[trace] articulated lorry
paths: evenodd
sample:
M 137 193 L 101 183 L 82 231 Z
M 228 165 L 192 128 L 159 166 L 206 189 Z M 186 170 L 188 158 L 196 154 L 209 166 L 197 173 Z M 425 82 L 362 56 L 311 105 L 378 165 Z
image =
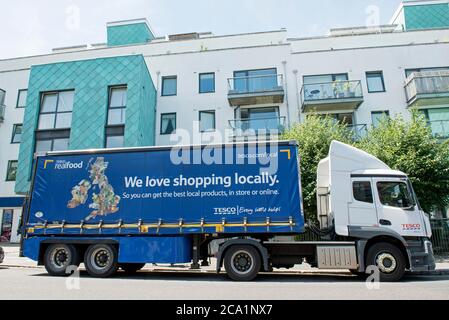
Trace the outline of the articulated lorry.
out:
M 25 203 L 22 220 L 22 254 L 44 266 L 50 275 L 65 276 L 82 262 L 91 277 L 109 277 L 120 268 L 128 272 L 139 271 L 146 263 L 167 264 L 191 264 L 192 268 L 202 268 L 215 256 L 217 273 L 224 267 L 228 276 L 234 281 L 249 281 L 255 279 L 259 272 L 269 272 L 279 268 L 290 268 L 306 262 L 316 268 L 349 270 L 360 276 L 373 269 L 383 281 L 399 281 L 406 271 L 429 271 L 435 269 L 429 219 L 421 208 L 408 178 L 404 173 L 392 170 L 382 161 L 360 150 L 336 141 L 332 143 L 328 157 L 319 163 L 317 175 L 317 201 L 319 226 L 305 220 L 302 202 L 300 163 L 297 141 L 281 141 L 204 146 L 158 147 L 36 153 L 30 192 Z M 319 236 L 321 241 L 298 241 L 307 228 Z

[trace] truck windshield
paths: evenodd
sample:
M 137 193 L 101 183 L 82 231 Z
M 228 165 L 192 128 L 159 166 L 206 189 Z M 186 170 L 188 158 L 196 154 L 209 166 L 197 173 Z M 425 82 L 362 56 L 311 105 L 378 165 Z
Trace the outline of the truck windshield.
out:
M 395 207 L 402 208 L 408 208 L 412 207 L 416 205 L 413 195 L 406 182 L 378 182 L 377 187 L 379 195 L 380 202 L 385 206 Z

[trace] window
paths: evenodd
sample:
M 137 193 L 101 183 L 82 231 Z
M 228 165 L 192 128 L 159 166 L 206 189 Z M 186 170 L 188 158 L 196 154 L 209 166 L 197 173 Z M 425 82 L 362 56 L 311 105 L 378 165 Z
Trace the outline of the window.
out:
M 11 238 L 12 227 L 13 219 L 13 215 L 14 211 L 11 209 L 4 209 L 3 211 L 1 223 L 1 229 L 0 242 L 10 242 Z
M 161 135 L 168 135 L 173 133 L 176 129 L 176 113 L 169 113 L 167 114 L 161 114 Z
M 173 96 L 177 95 L 177 76 L 170 76 L 168 77 L 163 77 L 162 80 L 162 96 Z
M 109 96 L 108 119 L 108 125 L 121 125 L 125 124 L 126 116 L 127 92 L 127 87 L 111 87 L 110 90 Z
M 8 161 L 7 174 L 6 181 L 11 182 L 9 181 L 14 181 L 16 180 L 16 176 L 17 170 L 18 161 L 14 160 L 15 161 Z
M 241 93 L 247 93 L 264 91 L 268 90 L 272 90 L 278 87 L 278 83 L 277 68 L 270 68 L 272 69 L 248 70 L 242 71 L 238 71 L 234 72 L 234 90 Z
M 320 114 L 319 116 L 323 118 L 330 117 L 334 123 L 336 123 L 343 124 L 349 126 L 353 126 L 354 124 L 354 114 L 352 113 L 330 113 L 328 114 Z
M 389 112 L 388 110 L 386 111 L 375 111 L 371 113 L 372 123 L 373 127 L 376 128 L 378 127 L 380 123 L 383 119 L 385 117 L 389 117 Z
M 200 128 L 200 132 L 211 132 L 215 131 L 216 127 L 215 115 L 215 111 L 200 111 L 199 114 Z
M 354 199 L 361 202 L 372 203 L 373 203 L 373 196 L 371 187 L 371 183 L 368 181 L 355 181 L 357 182 L 353 182 L 353 189 Z
M 0 89 L 0 107 L 3 106 L 4 106 L 4 104 L 6 93 L 3 89 Z
M 69 145 L 70 139 L 70 129 L 64 130 L 57 130 L 37 131 L 36 134 L 35 152 L 61 151 L 69 150 L 70 144 Z
M 20 143 L 21 142 L 21 138 L 23 125 L 21 124 L 14 124 L 13 127 L 13 131 L 12 136 L 11 143 L 16 144 Z
M 215 92 L 215 73 L 204 73 L 199 75 L 199 93 L 211 93 Z
M 18 91 L 18 95 L 16 107 L 19 108 L 24 108 L 26 107 L 27 95 L 28 91 L 27 89 L 23 89 Z
M 441 71 L 445 71 L 449 70 L 449 67 L 437 67 L 433 68 L 425 68 L 407 69 L 405 71 L 407 79 L 412 73 L 419 72 L 428 72 Z
M 74 101 L 74 91 L 60 91 L 62 92 L 50 93 L 46 93 L 42 95 L 41 105 L 38 126 L 38 130 L 46 130 L 66 128 L 70 128 L 71 126 L 73 105 Z
M 422 109 L 420 110 L 425 116 L 432 131 L 435 136 L 439 138 L 444 138 L 449 137 L 449 108 L 434 108 L 430 109 Z
M 69 149 L 69 138 L 59 138 L 61 139 L 41 140 L 37 140 L 36 143 L 35 151 L 38 152 L 60 151 L 65 151 Z
M 366 74 L 368 90 L 369 93 L 385 92 L 385 85 L 384 83 L 383 72 L 381 71 L 377 72 L 367 72 Z
M 264 107 L 262 108 L 254 108 L 240 109 L 240 115 L 236 110 L 236 119 L 236 128 L 244 130 L 279 130 L 281 126 L 281 122 L 280 115 L 278 107 Z
M 110 127 L 106 127 L 106 138 L 105 147 L 108 148 L 120 148 L 124 147 L 125 143 L 124 135 L 125 133 L 125 126 L 114 126 Z
M 413 207 L 415 204 L 413 197 L 407 186 L 406 182 L 378 182 L 377 187 L 379 195 L 380 202 L 385 206 L 395 207 L 402 208 L 406 208 Z

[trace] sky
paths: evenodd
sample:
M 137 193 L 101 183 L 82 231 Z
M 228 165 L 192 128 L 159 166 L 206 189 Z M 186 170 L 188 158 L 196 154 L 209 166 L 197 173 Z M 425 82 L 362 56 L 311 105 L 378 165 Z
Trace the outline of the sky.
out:
M 212 32 L 216 35 L 275 30 L 287 28 L 289 37 L 299 37 L 324 35 L 332 28 L 384 24 L 389 22 L 401 0 L 188 0 L 19 0 L 9 1 L 3 0 L 1 5 L 2 23 L 0 30 L 0 59 L 50 53 L 53 48 L 106 42 L 106 22 L 146 17 L 157 36 L 191 32 Z

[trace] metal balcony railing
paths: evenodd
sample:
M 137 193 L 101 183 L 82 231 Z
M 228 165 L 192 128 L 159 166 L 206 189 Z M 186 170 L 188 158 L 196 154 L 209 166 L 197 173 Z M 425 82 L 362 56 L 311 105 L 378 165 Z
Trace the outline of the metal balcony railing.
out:
M 352 81 L 338 81 L 322 83 L 310 84 L 304 84 L 301 90 L 301 95 L 303 104 L 309 102 L 313 102 L 326 101 L 327 103 L 332 102 L 338 103 L 341 100 L 357 98 L 362 99 L 363 97 L 363 92 L 361 82 L 360 80 L 356 80 Z
M 259 93 L 277 91 L 283 91 L 283 74 L 274 74 L 272 75 L 251 76 L 245 77 L 241 77 L 229 78 L 228 81 L 229 94 L 244 94 Z
M 436 71 L 414 72 L 407 78 L 405 86 L 407 101 L 410 105 L 411 104 L 421 97 L 424 98 L 437 98 L 443 96 L 449 97 L 449 70 L 447 71 Z
M 3 122 L 5 118 L 5 109 L 6 109 L 5 105 L 0 105 L 0 122 Z
M 438 120 L 434 121 L 428 121 L 428 125 L 429 125 L 432 131 L 432 132 L 436 138 L 445 139 L 449 139 L 449 120 Z
M 285 131 L 285 127 L 286 117 L 269 117 L 267 118 L 253 119 L 229 120 L 230 127 L 234 130 L 234 136 L 244 136 L 253 135 L 255 136 L 260 135 L 281 134 Z

